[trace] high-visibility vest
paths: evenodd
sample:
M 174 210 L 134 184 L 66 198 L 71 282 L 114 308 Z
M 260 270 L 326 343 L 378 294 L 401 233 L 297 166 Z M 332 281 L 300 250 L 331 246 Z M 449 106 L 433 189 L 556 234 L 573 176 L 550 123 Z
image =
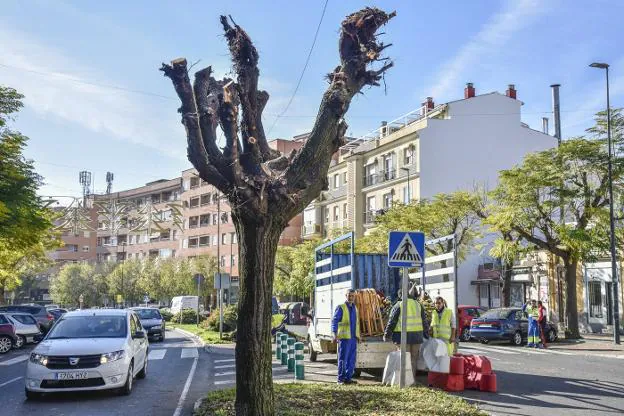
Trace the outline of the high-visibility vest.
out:
M 421 306 L 416 300 L 412 299 L 407 299 L 407 319 L 406 332 L 414 332 L 423 331 L 423 325 L 421 315 Z M 402 301 L 399 301 L 399 318 L 394 328 L 394 332 L 400 332 L 402 329 Z
M 434 310 L 432 313 L 432 319 L 433 337 L 436 338 L 442 339 L 446 341 L 450 339 L 452 330 L 451 326 L 452 314 L 450 309 L 446 308 L 442 311 L 442 315 L 440 318 L 438 311 Z
M 342 311 L 342 316 L 341 320 L 338 324 L 337 339 L 350 339 L 352 338 L 350 322 L 350 317 L 349 310 L 346 304 L 341 305 Z M 360 334 L 359 319 L 357 308 L 354 304 L 356 320 L 355 324 L 356 332 L 356 338 L 360 338 Z
M 529 316 L 537 321 L 537 320 L 539 316 L 539 311 L 538 307 L 533 308 L 532 306 L 527 306 L 527 307 L 525 310 L 527 314 Z

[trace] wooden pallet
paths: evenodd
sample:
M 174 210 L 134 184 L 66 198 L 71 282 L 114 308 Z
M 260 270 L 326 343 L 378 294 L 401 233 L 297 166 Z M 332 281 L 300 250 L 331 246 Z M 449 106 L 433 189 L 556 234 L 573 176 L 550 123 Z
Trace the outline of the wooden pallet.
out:
M 360 322 L 360 331 L 362 336 L 378 336 L 382 335 L 385 327 L 382 316 L 381 311 L 383 305 L 380 297 L 374 289 L 364 289 L 356 291 L 355 302 L 358 310 Z

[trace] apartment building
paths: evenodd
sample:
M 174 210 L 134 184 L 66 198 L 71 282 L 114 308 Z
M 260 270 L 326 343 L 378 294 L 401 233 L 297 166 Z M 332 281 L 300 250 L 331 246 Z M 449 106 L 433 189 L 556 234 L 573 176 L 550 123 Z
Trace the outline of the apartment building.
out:
M 365 234 L 375 225 L 375 217 L 382 214 L 396 202 L 407 202 L 459 190 L 472 190 L 478 185 L 491 189 L 496 186 L 499 171 L 517 165 L 527 153 L 543 150 L 556 145 L 556 140 L 546 133 L 534 130 L 521 121 L 522 102 L 517 99 L 517 91 L 514 85 L 509 85 L 505 93 L 493 92 L 477 95 L 475 86 L 469 82 L 464 89 L 464 99 L 436 105 L 432 97 L 428 97 L 421 107 L 390 122 L 382 122 L 381 127 L 358 139 L 350 141 L 340 149 L 328 171 L 329 189 L 304 210 L 302 237 L 325 236 L 345 230 L 353 230 L 357 237 Z M 478 303 L 480 292 L 475 284 L 480 256 L 470 256 L 458 267 L 460 303 Z

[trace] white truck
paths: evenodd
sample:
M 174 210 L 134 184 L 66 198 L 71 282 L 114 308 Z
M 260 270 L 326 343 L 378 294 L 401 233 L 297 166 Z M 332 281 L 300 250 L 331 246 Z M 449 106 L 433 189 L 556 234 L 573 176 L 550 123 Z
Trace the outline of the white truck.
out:
M 172 298 L 170 311 L 173 315 L 177 313 L 184 309 L 188 309 L 197 310 L 198 304 L 198 296 L 177 296 Z
M 401 284 L 399 269 L 389 268 L 387 264 L 387 256 L 382 254 L 357 254 L 353 252 L 353 233 L 349 233 L 316 248 L 315 259 L 315 286 L 313 300 L 312 318 L 308 330 L 308 345 L 310 357 L 310 361 L 316 361 L 318 354 L 325 353 L 336 354 L 337 346 L 332 338 L 331 323 L 335 308 L 345 301 L 345 295 L 346 289 L 358 289 L 373 288 L 382 291 L 385 295 L 395 299 Z M 358 376 L 361 370 L 384 369 L 387 354 L 397 349 L 390 341 L 384 343 L 381 336 L 363 338 L 362 342 L 358 344 L 355 375 Z M 350 239 L 350 249 L 345 250 L 344 246 L 348 244 Z

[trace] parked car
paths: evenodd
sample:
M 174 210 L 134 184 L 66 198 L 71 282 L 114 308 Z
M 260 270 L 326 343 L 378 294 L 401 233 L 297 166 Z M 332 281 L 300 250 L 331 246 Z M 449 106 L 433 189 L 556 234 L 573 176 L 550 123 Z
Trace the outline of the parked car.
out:
M 522 312 L 521 308 L 495 308 L 487 311 L 478 318 L 474 318 L 471 323 L 470 333 L 472 337 L 484 343 L 497 340 L 508 341 L 515 345 L 522 345 L 526 342 L 528 335 L 528 319 L 525 313 Z M 549 342 L 555 342 L 558 336 L 556 326 L 548 321 L 545 330 L 545 336 Z
M 48 304 L 50 305 L 46 305 L 45 307 L 48 311 L 52 309 L 58 309 L 60 308 L 59 305 L 53 304 Z
M 27 343 L 31 343 L 35 342 L 35 337 L 42 334 L 35 318 L 31 314 L 19 313 L 13 313 L 9 312 L 7 313 L 0 313 L 3 316 L 11 322 L 15 328 L 16 340 L 14 344 L 15 348 L 20 348 Z
M 89 310 L 70 312 L 63 315 L 31 353 L 27 365 L 25 381 L 25 394 L 28 399 L 38 398 L 41 393 L 75 391 L 117 389 L 122 394 L 129 395 L 132 391 L 134 377 L 143 378 L 147 375 L 148 358 L 148 340 L 137 315 L 132 310 Z
M 306 325 L 309 311 L 309 304 L 302 302 L 294 302 L 289 304 L 287 311 L 288 321 L 287 319 L 287 324 L 294 325 Z
M 33 315 L 37 321 L 40 328 L 41 332 L 46 333 L 52 326 L 54 322 L 54 317 L 52 314 L 48 313 L 45 307 L 40 305 L 10 305 L 0 307 L 0 313 L 6 312 L 10 312 L 27 313 Z
M 279 307 L 278 302 L 276 297 L 272 297 L 272 314 L 274 315 L 279 313 Z
M 165 321 L 163 317 L 160 313 L 159 309 L 155 308 L 148 308 L 134 307 L 136 308 L 131 308 L 138 316 L 143 328 L 147 333 L 148 337 L 158 338 L 162 342 L 165 338 Z
M 55 321 L 59 319 L 62 315 L 68 312 L 66 309 L 60 308 L 56 308 L 58 309 L 48 309 L 48 313 L 52 314 L 54 317 Z
M 487 309 L 479 306 L 465 305 L 459 305 L 458 308 L 459 331 L 458 336 L 460 340 L 466 342 L 471 340 L 470 332 L 470 325 L 473 319 L 478 317 L 482 315 Z
M 15 331 L 15 327 L 5 316 L 0 314 L 0 354 L 4 354 L 10 351 L 17 341 Z

